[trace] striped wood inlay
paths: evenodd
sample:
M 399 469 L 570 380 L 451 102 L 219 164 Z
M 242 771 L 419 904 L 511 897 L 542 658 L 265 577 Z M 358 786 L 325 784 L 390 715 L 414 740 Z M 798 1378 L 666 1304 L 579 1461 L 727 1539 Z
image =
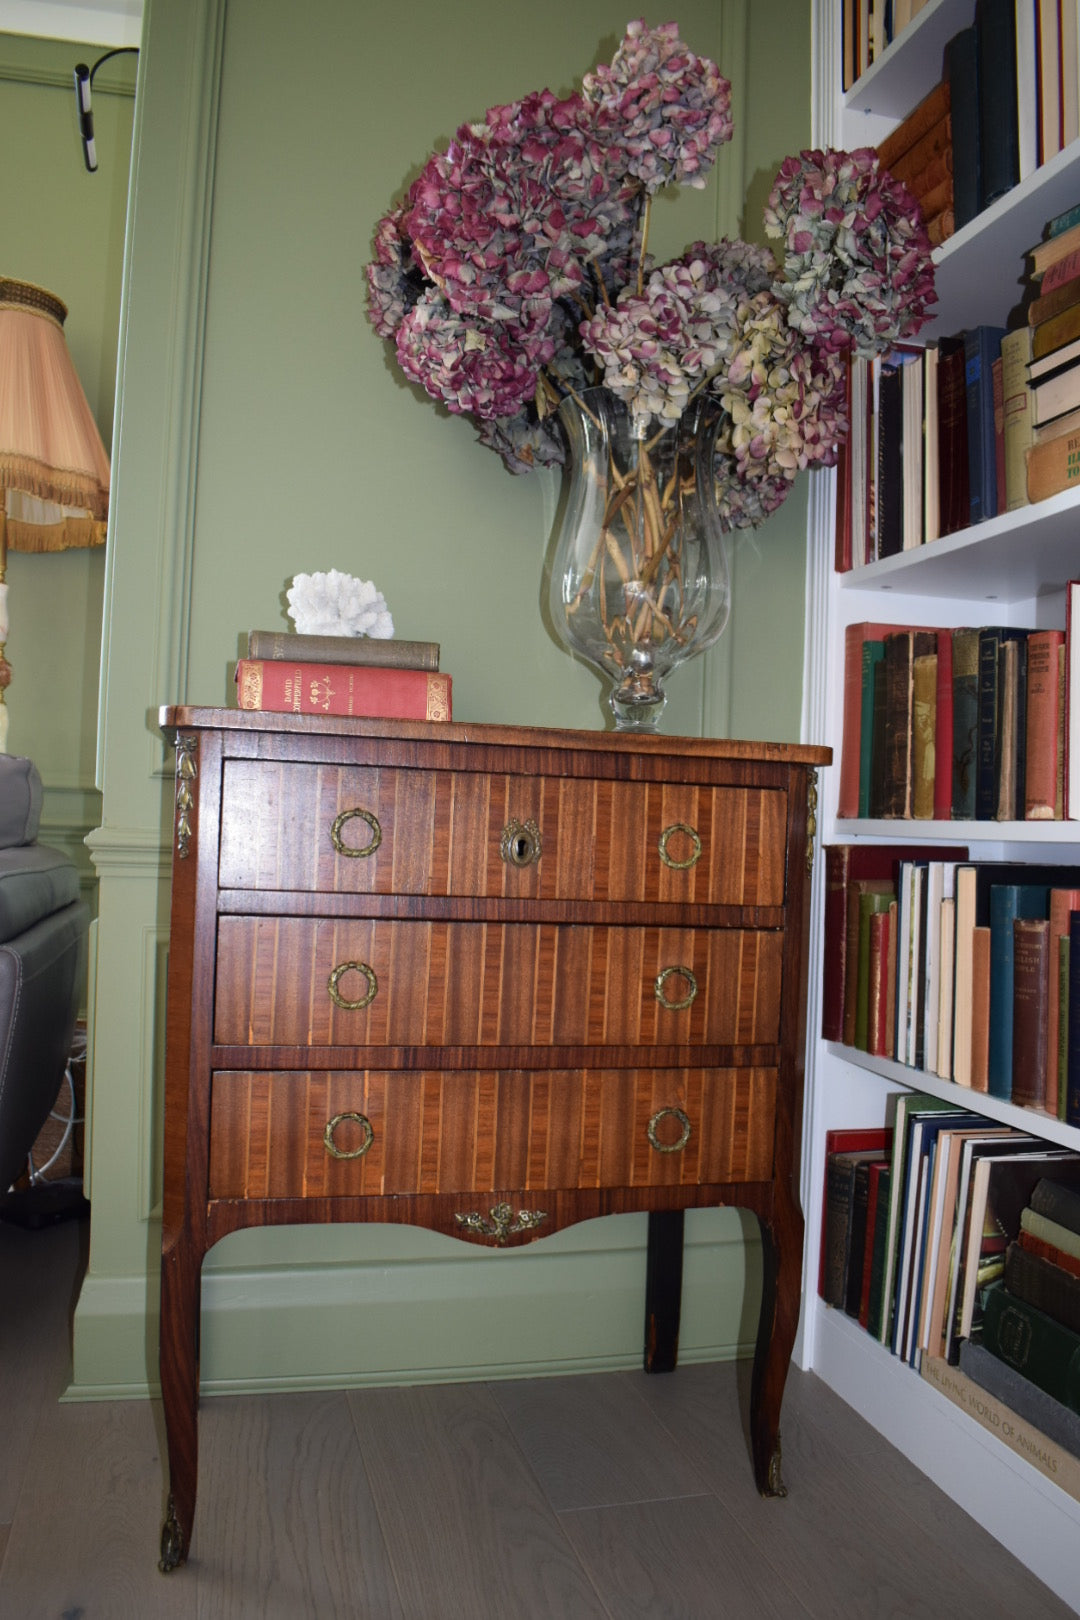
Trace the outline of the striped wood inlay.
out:
M 225 765 L 219 880 L 222 888 L 317 892 L 480 896 L 759 906 L 784 904 L 787 795 L 782 789 L 569 779 L 461 772 L 230 760 Z M 372 855 L 354 859 L 335 853 L 329 833 L 337 815 L 360 807 L 377 819 L 382 839 Z M 543 851 L 537 864 L 517 869 L 500 858 L 501 833 L 511 819 L 538 823 Z M 659 859 L 660 835 L 680 823 L 695 828 L 703 849 L 695 865 L 676 871 Z M 364 822 L 354 819 L 341 835 L 349 844 L 364 846 L 371 836 Z M 669 852 L 674 861 L 688 859 L 693 843 L 682 834 L 672 836 Z
M 270 1072 L 220 1071 L 212 1079 L 210 1198 L 281 1198 L 704 1184 L 770 1180 L 777 1071 L 765 1068 L 697 1069 L 667 1070 Z M 374 1132 L 371 1146 L 361 1159 L 337 1160 L 326 1152 L 323 1133 L 330 1118 L 352 1112 L 366 1116 Z M 682 1151 L 659 1153 L 648 1142 L 647 1123 L 659 1109 L 680 1107 L 691 1121 L 691 1135 Z M 359 1128 L 346 1120 L 335 1133 L 335 1144 L 346 1152 L 360 1144 Z M 662 1141 L 678 1136 L 678 1123 L 669 1119 L 656 1127 Z
M 779 1038 L 783 937 L 779 932 L 342 919 L 307 919 L 228 916 L 220 918 L 214 1037 L 219 1044 L 294 1045 L 773 1045 Z M 343 1009 L 332 1002 L 327 983 L 335 967 L 352 961 L 368 964 L 377 978 L 378 993 L 366 1009 Z M 654 991 L 655 978 L 667 967 L 688 967 L 697 979 L 697 995 L 684 1011 L 662 1006 Z M 339 982 L 339 994 L 358 1002 L 367 987 L 360 973 L 349 969 Z M 670 1002 L 687 996 L 688 982 L 676 973 L 665 986 Z

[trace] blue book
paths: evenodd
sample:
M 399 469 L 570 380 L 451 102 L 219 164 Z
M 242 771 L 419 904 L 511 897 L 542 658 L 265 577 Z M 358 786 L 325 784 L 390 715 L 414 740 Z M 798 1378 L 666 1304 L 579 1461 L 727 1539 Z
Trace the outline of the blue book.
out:
M 1037 883 L 1010 882 L 992 885 L 990 889 L 990 1001 L 989 1025 L 988 1092 L 995 1097 L 1009 1101 L 1012 1094 L 1014 956 L 1014 922 L 1016 918 L 1043 918 L 1048 916 L 1049 885 Z
M 980 208 L 980 161 L 977 40 L 974 24 L 952 36 L 945 47 L 944 60 L 945 74 L 950 86 L 950 113 L 952 132 L 955 227 L 957 231 L 977 215 Z
M 1019 182 L 1019 132 L 1015 0 L 976 0 L 975 17 L 977 68 L 977 95 L 979 119 L 979 207 L 983 210 Z
M 995 432 L 992 366 L 999 355 L 1004 329 L 984 324 L 965 330 L 964 336 L 970 524 L 974 524 L 997 515 L 996 437 Z

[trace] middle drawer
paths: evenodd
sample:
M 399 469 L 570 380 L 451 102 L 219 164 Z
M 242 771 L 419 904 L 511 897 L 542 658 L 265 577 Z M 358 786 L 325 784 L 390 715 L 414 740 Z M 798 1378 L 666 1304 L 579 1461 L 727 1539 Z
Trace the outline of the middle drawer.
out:
M 405 1046 L 745 1045 L 776 1044 L 779 1034 L 783 942 L 780 932 L 364 919 L 306 919 L 227 916 L 220 918 L 213 1039 L 222 1045 Z

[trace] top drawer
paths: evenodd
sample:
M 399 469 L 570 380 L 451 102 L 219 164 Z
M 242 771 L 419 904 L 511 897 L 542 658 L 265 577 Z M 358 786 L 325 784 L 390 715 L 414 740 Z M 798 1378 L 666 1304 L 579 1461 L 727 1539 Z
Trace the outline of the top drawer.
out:
M 222 888 L 321 892 L 628 901 L 778 907 L 784 903 L 787 796 L 783 789 L 549 778 L 465 772 L 228 760 L 224 775 L 219 881 Z

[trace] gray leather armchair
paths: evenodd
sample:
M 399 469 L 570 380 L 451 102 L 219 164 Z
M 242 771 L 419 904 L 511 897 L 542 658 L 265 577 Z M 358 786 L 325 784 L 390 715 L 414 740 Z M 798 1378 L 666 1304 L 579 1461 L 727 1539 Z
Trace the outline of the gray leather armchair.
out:
M 26 758 L 0 754 L 0 1201 L 24 1166 L 27 1155 L 56 1098 L 69 1057 L 82 987 L 89 908 L 79 897 L 78 871 L 66 854 L 37 842 L 43 788 L 37 768 Z

